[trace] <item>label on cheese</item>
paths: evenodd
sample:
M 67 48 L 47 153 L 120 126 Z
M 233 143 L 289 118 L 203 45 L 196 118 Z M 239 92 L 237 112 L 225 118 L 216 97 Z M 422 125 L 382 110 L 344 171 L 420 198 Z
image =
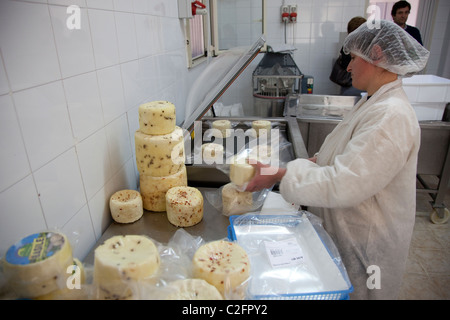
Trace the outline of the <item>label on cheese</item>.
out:
M 3 266 L 5 276 L 12 291 L 21 298 L 34 298 L 56 290 L 65 286 L 65 279 L 67 278 L 66 269 L 73 262 L 72 249 L 66 236 L 56 232 L 42 232 L 27 236 L 19 241 L 8 249 L 5 258 Z
M 63 248 L 65 241 L 64 236 L 60 234 L 51 232 L 44 232 L 33 234 L 24 238 L 9 248 L 5 257 L 7 262 L 14 265 L 26 265 L 38 262 L 46 259 L 54 255 Z

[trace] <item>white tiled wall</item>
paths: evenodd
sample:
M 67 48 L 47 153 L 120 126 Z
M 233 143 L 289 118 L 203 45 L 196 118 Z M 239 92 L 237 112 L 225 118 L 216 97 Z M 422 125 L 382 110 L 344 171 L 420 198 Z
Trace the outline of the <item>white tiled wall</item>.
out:
M 177 124 L 184 120 L 184 103 L 195 78 L 204 68 L 204 63 L 191 70 L 186 69 L 183 23 L 178 17 L 177 0 L 0 0 L 0 256 L 14 242 L 25 235 L 47 229 L 61 230 L 67 234 L 74 245 L 76 256 L 82 260 L 111 221 L 108 202 L 111 194 L 120 189 L 137 187 L 138 178 L 134 156 L 134 133 L 138 126 L 138 107 L 141 102 L 163 99 L 171 101 L 177 106 Z M 340 48 L 340 34 L 345 32 L 348 20 L 357 15 L 365 15 L 366 0 L 284 0 L 286 4 L 298 4 L 298 23 L 286 26 L 288 43 L 296 47 L 294 58 L 301 71 L 315 78 L 315 94 L 336 94 L 339 88 L 328 80 L 329 73 Z M 242 102 L 246 110 L 252 106 L 252 73 L 261 55 L 245 71 L 223 97 L 224 104 Z M 280 7 L 283 0 L 267 0 L 267 44 L 279 44 L 284 42 L 284 27 L 280 20 Z M 66 10 L 69 5 L 79 5 L 81 21 L 79 30 L 70 30 L 65 23 L 70 16 Z
M 177 0 L 58 0 L 24 1 L 0 0 L 0 189 L 0 256 L 12 244 L 24 235 L 49 229 L 60 230 L 66 233 L 74 246 L 76 256 L 83 259 L 111 221 L 108 204 L 110 195 L 121 188 L 137 189 L 138 178 L 134 156 L 134 132 L 138 127 L 138 105 L 145 101 L 164 99 L 172 101 L 178 106 L 177 122 L 181 123 L 184 117 L 183 105 L 193 73 L 187 70 L 182 22 L 178 19 Z M 70 30 L 66 24 L 72 12 L 67 13 L 68 5 L 78 5 L 80 9 L 80 30 Z

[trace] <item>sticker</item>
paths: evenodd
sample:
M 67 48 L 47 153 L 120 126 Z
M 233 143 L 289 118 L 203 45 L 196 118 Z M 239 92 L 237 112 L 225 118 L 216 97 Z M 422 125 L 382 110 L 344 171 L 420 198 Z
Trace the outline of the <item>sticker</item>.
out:
M 65 241 L 64 236 L 60 234 L 51 232 L 44 232 L 33 234 L 22 239 L 8 249 L 5 258 L 8 263 L 18 265 L 25 265 L 35 263 L 47 259 L 55 254 L 63 248 Z
M 302 250 L 296 239 L 297 238 L 290 238 L 288 239 L 274 242 L 270 241 L 264 241 L 265 247 L 271 264 L 273 268 L 280 267 L 287 267 L 294 266 L 304 263 L 304 258 Z

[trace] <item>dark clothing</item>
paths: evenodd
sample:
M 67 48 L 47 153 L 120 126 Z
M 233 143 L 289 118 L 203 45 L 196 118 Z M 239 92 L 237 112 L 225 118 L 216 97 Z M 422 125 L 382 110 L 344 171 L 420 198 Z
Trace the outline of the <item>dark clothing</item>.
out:
M 406 29 L 405 30 L 422 45 L 424 45 L 423 44 L 420 32 L 418 28 L 408 25 L 406 25 Z

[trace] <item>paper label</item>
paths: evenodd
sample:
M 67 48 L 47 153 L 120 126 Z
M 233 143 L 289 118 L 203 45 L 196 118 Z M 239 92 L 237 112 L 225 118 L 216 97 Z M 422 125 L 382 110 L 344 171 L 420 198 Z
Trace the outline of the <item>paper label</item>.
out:
M 280 267 L 286 267 L 295 266 L 300 264 L 304 262 L 304 258 L 302 250 L 296 239 L 297 238 L 290 238 L 288 239 L 274 242 L 268 241 L 264 241 L 265 247 L 271 264 L 273 268 Z
M 46 259 L 62 249 L 65 241 L 63 236 L 57 233 L 49 232 L 43 232 L 41 233 L 36 233 L 24 238 L 9 248 L 6 254 L 6 261 L 12 264 L 25 265 L 35 263 Z

